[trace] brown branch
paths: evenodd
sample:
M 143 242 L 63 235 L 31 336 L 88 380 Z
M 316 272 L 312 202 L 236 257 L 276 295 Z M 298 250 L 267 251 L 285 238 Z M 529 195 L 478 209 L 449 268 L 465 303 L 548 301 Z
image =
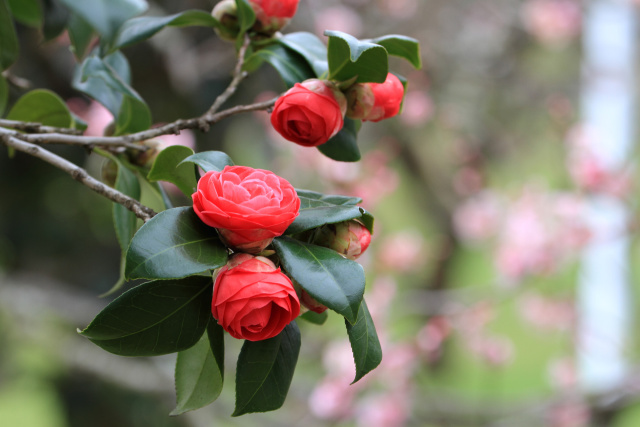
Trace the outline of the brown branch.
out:
M 105 185 L 88 174 L 87 171 L 59 156 L 41 147 L 19 139 L 5 132 L 0 132 L 0 140 L 7 146 L 40 159 L 60 169 L 69 174 L 73 178 L 91 189 L 97 193 L 113 201 L 122 205 L 131 211 L 139 218 L 146 222 L 157 214 L 156 212 L 132 198 L 112 188 Z
M 55 133 L 75 135 L 82 135 L 82 130 L 77 129 L 63 128 L 42 125 L 41 123 L 16 121 L 17 120 L 0 119 L 0 127 L 8 128 L 22 131 L 30 133 Z

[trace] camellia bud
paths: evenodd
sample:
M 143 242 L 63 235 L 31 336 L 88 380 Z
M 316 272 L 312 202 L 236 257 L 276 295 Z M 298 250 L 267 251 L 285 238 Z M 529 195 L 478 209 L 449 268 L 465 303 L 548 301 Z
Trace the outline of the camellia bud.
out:
M 214 7 L 211 13 L 213 17 L 217 19 L 221 23 L 222 27 L 220 28 L 214 28 L 214 30 L 221 39 L 234 42 L 240 31 L 240 27 L 238 23 L 237 12 L 237 5 L 235 0 L 222 0 Z
M 332 249 L 349 259 L 356 260 L 361 254 L 365 252 L 369 245 L 371 240 L 371 235 L 367 228 L 361 223 L 355 220 L 351 220 L 333 224 L 327 224 L 320 228 L 313 242 L 314 244 Z
M 296 13 L 299 0 L 249 0 L 250 3 L 256 15 L 256 22 L 253 28 L 256 32 L 269 37 L 284 27 Z
M 346 96 L 348 103 L 348 108 L 346 114 L 348 118 L 375 122 L 395 116 L 399 112 L 404 94 L 404 87 L 398 78 L 394 75 L 389 73 L 384 83 L 359 83 L 355 84 L 346 92 Z
M 319 302 L 305 291 L 295 280 L 292 280 L 293 285 L 300 302 L 302 306 L 311 311 L 315 312 L 319 314 L 327 310 L 327 307 Z

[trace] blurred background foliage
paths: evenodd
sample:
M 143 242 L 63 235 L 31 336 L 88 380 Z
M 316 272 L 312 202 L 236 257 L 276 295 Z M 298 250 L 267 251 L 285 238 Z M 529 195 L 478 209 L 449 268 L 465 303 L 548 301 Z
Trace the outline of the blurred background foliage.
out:
M 111 298 L 97 298 L 117 281 L 120 256 L 108 202 L 43 162 L 23 155 L 0 158 L 0 425 L 25 427 L 144 426 L 543 426 L 574 427 L 591 425 L 639 426 L 640 412 L 633 398 L 587 399 L 578 390 L 576 379 L 575 259 L 588 232 L 580 227 L 580 203 L 593 178 L 571 155 L 576 129 L 581 60 L 580 33 L 583 3 L 571 0 L 329 0 L 320 2 L 301 0 L 298 13 L 284 32 L 340 30 L 363 39 L 398 32 L 420 40 L 425 68 L 417 72 L 402 60 L 391 59 L 391 69 L 410 79 L 402 115 L 375 125 L 364 124 L 358 140 L 364 157 L 359 164 L 339 164 L 282 139 L 270 128 L 266 112 L 233 117 L 216 125 L 208 134 L 194 133 L 197 151 L 223 150 L 238 164 L 273 170 L 300 188 L 362 196 L 364 207 L 376 214 L 376 232 L 370 250 L 359 260 L 367 270 L 368 301 L 382 340 L 384 362 L 364 383 L 348 387 L 352 362 L 340 316 L 331 316 L 325 328 L 301 322 L 302 352 L 288 399 L 280 411 L 232 419 L 234 363 L 240 345 L 227 338 L 229 363 L 222 398 L 207 408 L 175 418 L 167 417 L 174 404 L 172 372 L 176 357 L 128 359 L 106 353 L 76 334 Z M 149 104 L 156 124 L 201 114 L 230 81 L 234 49 L 204 28 L 166 29 L 151 40 L 123 50 L 133 69 L 132 85 Z M 10 71 L 34 88 L 48 88 L 88 111 L 91 107 L 69 86 L 75 63 L 65 35 L 45 44 L 37 30 L 18 25 L 22 55 Z M 286 89 L 275 72 L 266 65 L 244 82 L 228 105 L 264 100 Z M 150 2 L 152 14 L 169 14 L 192 8 L 210 10 L 216 1 L 192 0 L 178 2 L 159 0 Z M 54 151 L 100 175 L 100 161 L 77 147 L 54 147 Z M 609 173 L 614 192 L 635 207 L 630 191 L 631 176 Z M 629 342 L 627 358 L 637 360 L 637 342 Z M 11 86 L 11 102 L 27 91 L 23 87 Z M 176 204 L 190 203 L 174 194 Z

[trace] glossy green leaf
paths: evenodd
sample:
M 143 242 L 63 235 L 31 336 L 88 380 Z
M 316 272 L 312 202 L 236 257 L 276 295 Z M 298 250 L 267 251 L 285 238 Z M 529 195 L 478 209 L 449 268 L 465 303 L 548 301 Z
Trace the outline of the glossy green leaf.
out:
M 109 85 L 107 81 L 100 76 L 87 75 L 83 77 L 83 66 L 78 66 L 74 74 L 72 85 L 74 88 L 84 93 L 97 101 L 107 108 L 112 113 L 114 117 L 118 117 L 123 101 L 123 94 L 118 90 Z M 118 51 L 102 59 L 112 74 L 117 75 L 118 79 L 128 85 L 130 81 L 130 68 L 127 60 L 121 52 Z M 86 58 L 83 65 L 91 58 L 96 58 L 94 51 L 91 57 Z
M 420 46 L 418 40 L 413 38 L 401 35 L 388 35 L 376 38 L 368 41 L 382 46 L 387 50 L 388 54 L 406 59 L 417 69 L 421 69 L 422 65 L 420 53 Z
M 240 33 L 239 38 L 241 38 L 244 33 L 252 27 L 256 20 L 256 16 L 251 5 L 248 0 L 236 0 L 238 21 L 240 28 Z
M 220 241 L 215 229 L 204 224 L 197 216 L 191 207 L 178 207 L 161 212 L 142 226 L 132 240 L 127 253 L 126 274 L 127 279 L 147 278 L 152 279 L 160 279 L 179 278 L 217 268 L 225 264 L 228 256 L 227 251 Z
M 325 35 L 329 37 L 328 48 L 329 80 L 344 81 L 357 77 L 356 81 L 361 83 L 366 82 L 375 82 L 380 83 L 384 82 L 388 73 L 388 54 L 384 47 L 370 42 L 361 41 L 350 35 L 339 31 L 325 31 Z
M 301 201 L 301 204 L 298 216 L 285 232 L 287 235 L 296 234 L 321 226 L 325 224 L 331 224 L 361 217 L 364 211 L 361 207 L 355 205 L 362 200 L 358 198 L 335 195 L 326 195 L 306 190 L 296 190 Z
M 234 164 L 230 157 L 226 153 L 219 151 L 204 151 L 192 155 L 184 159 L 181 163 L 186 163 L 188 162 L 196 164 L 206 172 L 213 171 L 222 171 L 225 166 L 233 166 Z
M 300 330 L 294 320 L 281 331 L 281 333 L 274 337 L 263 341 L 245 341 L 238 358 L 236 376 L 236 401 L 235 410 L 232 416 L 238 416 L 249 413 L 272 411 L 281 407 L 285 400 L 293 377 L 301 344 Z
M 224 353 L 223 330 L 212 318 L 207 329 L 207 333 L 203 335 L 196 345 L 178 353 L 175 370 L 176 408 L 169 414 L 173 416 L 204 407 L 217 399 L 221 392 L 223 385 L 224 363 Z
M 356 322 L 359 308 L 365 290 L 365 276 L 362 266 L 356 262 L 347 259 L 330 249 L 306 243 L 283 236 L 274 239 L 273 244 L 281 260 L 285 270 L 314 298 L 322 304 L 344 316 L 351 324 Z
M 67 8 L 62 5 L 60 0 L 43 0 L 43 7 L 44 11 L 43 22 L 43 33 L 45 41 L 48 41 L 57 37 L 64 31 L 70 18 L 70 14 Z
M 299 318 L 311 323 L 319 325 L 321 325 L 325 323 L 328 317 L 328 312 L 326 311 L 319 313 L 312 311 L 307 311 L 307 312 L 299 316 Z
M 346 321 L 345 322 L 353 354 L 356 367 L 356 375 L 353 382 L 354 383 L 361 379 L 366 374 L 377 367 L 380 363 L 382 359 L 382 351 L 374 324 L 365 301 L 363 300 L 359 310 L 357 322 L 353 325 Z
M 164 149 L 158 154 L 148 175 L 149 181 L 167 181 L 175 184 L 187 197 L 194 193 L 197 184 L 193 166 L 187 163 L 182 162 L 194 153 L 192 149 L 188 147 L 179 145 L 174 145 Z
M 210 277 L 200 276 L 192 276 L 178 280 L 162 280 L 147 282 L 131 289 L 120 296 L 102 310 L 81 334 L 106 351 L 123 356 L 154 356 L 186 350 L 197 343 L 205 330 L 211 316 L 210 309 L 212 294 L 212 283 Z
M 79 59 L 83 58 L 85 55 L 94 35 L 93 28 L 83 19 L 77 15 L 72 15 L 68 24 L 68 32 L 71 43 L 71 49 L 75 56 Z
M 80 16 L 87 22 L 107 41 L 112 41 L 122 24 L 126 21 L 144 12 L 148 7 L 147 2 L 143 0 L 61 0 L 63 4 L 69 8 L 74 13 Z
M 38 27 L 41 25 L 43 16 L 42 13 L 42 8 L 39 0 L 9 0 L 8 3 L 10 9 L 16 21 L 28 26 L 34 27 Z
M 116 121 L 115 136 L 134 133 L 149 129 L 152 123 L 152 119 L 150 109 L 144 101 L 124 95 Z
M 246 59 L 244 66 L 244 70 L 251 72 L 255 71 L 265 62 L 269 63 L 277 71 L 287 87 L 290 88 L 296 83 L 315 77 L 315 74 L 303 57 L 289 49 L 279 44 L 272 44 L 255 52 Z
M 148 39 L 163 29 L 168 26 L 178 27 L 197 26 L 202 26 L 214 28 L 220 26 L 220 23 L 209 13 L 199 10 L 188 10 L 183 12 L 168 16 L 158 17 L 139 17 L 128 20 L 122 26 L 118 32 L 113 48 L 114 50 L 132 45 Z
M 2 74 L 0 74 L 0 116 L 1 118 L 6 108 L 8 102 L 9 90 L 8 84 L 6 80 Z
M 362 158 L 357 143 L 357 137 L 361 122 L 356 120 L 345 118 L 343 127 L 338 134 L 325 143 L 317 147 L 319 151 L 328 157 L 334 160 L 346 162 L 357 162 Z
M 97 78 L 102 80 L 110 89 L 141 101 L 143 100 L 138 93 L 130 87 L 128 83 L 119 75 L 115 69 L 111 67 L 109 63 L 96 56 L 89 56 L 83 63 L 80 71 L 81 75 L 81 81 L 84 82 L 91 78 Z
M 36 89 L 22 96 L 13 106 L 7 115 L 7 119 L 29 122 L 34 122 L 49 126 L 69 128 L 73 125 L 73 119 L 64 101 L 57 95 L 49 90 L 41 89 Z
M 315 73 L 316 77 L 320 77 L 328 71 L 327 48 L 321 40 L 314 34 L 307 32 L 293 32 L 276 39 L 277 42 L 296 52 L 304 58 Z
M 369 212 L 363 209 L 363 214 L 361 218 L 358 218 L 372 235 L 374 231 L 374 219 L 373 215 Z
M 6 0 L 0 0 L 0 71 L 3 71 L 13 64 L 19 55 L 19 45 L 10 10 Z

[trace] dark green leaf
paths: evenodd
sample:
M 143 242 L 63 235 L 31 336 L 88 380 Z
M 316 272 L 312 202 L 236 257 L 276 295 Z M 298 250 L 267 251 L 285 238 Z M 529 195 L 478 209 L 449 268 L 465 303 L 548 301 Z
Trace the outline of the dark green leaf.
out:
M 284 234 L 296 234 L 327 224 L 331 224 L 361 217 L 364 210 L 355 205 L 363 200 L 353 197 L 334 195 L 326 195 L 306 190 L 301 190 L 297 189 L 298 196 L 301 200 L 301 204 L 298 217 L 294 221 L 286 230 Z
M 277 39 L 277 42 L 296 52 L 304 58 L 315 73 L 316 77 L 320 77 L 328 71 L 327 52 L 327 48 L 317 36 L 308 32 L 293 32 L 285 35 Z
M 338 31 L 325 31 L 325 35 L 329 36 L 328 49 L 329 79 L 333 80 L 342 81 L 351 79 L 357 76 L 357 82 L 372 82 L 381 83 L 385 81 L 388 73 L 388 54 L 384 47 L 377 44 L 361 41 L 345 33 Z
M 148 7 L 146 1 L 142 0 L 61 0 L 70 10 L 81 17 L 93 27 L 103 38 L 109 42 L 113 40 L 118 30 L 125 21 L 144 12 Z
M 420 52 L 420 46 L 418 40 L 413 38 L 401 35 L 388 35 L 376 38 L 368 41 L 382 46 L 386 49 L 389 55 L 397 56 L 408 60 L 416 69 L 420 69 L 422 66 Z
M 70 15 L 68 9 L 61 4 L 60 0 L 43 0 L 44 12 L 43 33 L 45 41 L 47 41 L 57 37 L 63 32 L 67 25 Z
M 149 129 L 152 123 L 151 113 L 146 103 L 138 99 L 125 95 L 122 102 L 116 122 L 115 136 L 139 132 Z
M 6 69 L 14 63 L 19 54 L 19 46 L 17 37 L 9 8 L 6 0 L 0 0 L 0 72 Z
M 167 181 L 176 185 L 185 195 L 189 196 L 194 193 L 197 184 L 193 166 L 187 163 L 182 163 L 184 159 L 194 154 L 190 147 L 175 145 L 163 149 L 157 156 L 147 177 L 151 181 Z
M 183 12 L 168 16 L 160 17 L 140 17 L 131 19 L 125 22 L 120 29 L 116 38 L 113 49 L 117 49 L 129 46 L 149 38 L 167 26 L 179 27 L 194 26 L 219 27 L 220 23 L 209 13 L 198 10 L 188 10 Z
M 191 207 L 180 207 L 171 209 L 161 212 L 141 227 L 132 240 L 127 253 L 126 276 L 129 279 L 145 278 L 152 279 L 160 279 L 179 278 L 217 268 L 225 264 L 228 256 L 226 248 L 220 243 L 216 230 L 204 224 L 197 216 Z
M 116 299 L 97 315 L 87 328 L 80 333 L 108 352 L 124 356 L 154 356 L 186 350 L 196 344 L 202 335 L 211 316 L 212 281 L 210 277 L 192 276 L 178 280 L 161 280 L 148 282 L 131 289 Z
M 347 118 L 345 118 L 343 127 L 338 134 L 325 143 L 317 147 L 324 155 L 334 160 L 346 162 L 357 162 L 362 158 L 357 143 L 357 135 L 361 122 Z
M 62 127 L 67 128 L 72 126 L 73 120 L 69 111 L 63 100 L 57 95 L 49 90 L 41 89 L 36 89 L 22 96 L 13 106 L 7 115 L 7 119 L 29 122 L 34 122 L 49 126 Z
M 279 44 L 273 44 L 255 52 L 247 58 L 244 65 L 244 69 L 249 72 L 256 71 L 265 61 L 274 67 L 288 88 L 291 88 L 296 83 L 315 77 L 315 74 L 303 57 L 289 49 Z
M 241 38 L 244 33 L 252 27 L 256 20 L 256 16 L 251 5 L 248 0 L 236 0 L 238 21 L 240 27 L 240 31 L 239 38 Z
M 299 316 L 299 318 L 314 324 L 321 325 L 325 323 L 328 317 L 328 312 L 326 311 L 319 313 L 310 310 L 303 314 L 304 315 Z
M 382 359 L 382 351 L 375 327 L 365 301 L 363 300 L 359 310 L 357 322 L 353 325 L 346 321 L 345 322 L 353 354 L 356 367 L 356 375 L 353 382 L 354 383 L 361 379 L 366 374 L 377 367 L 380 363 Z
M 206 151 L 191 155 L 183 160 L 182 163 L 189 162 L 194 163 L 200 167 L 206 172 L 213 171 L 222 171 L 225 166 L 233 166 L 234 164 L 230 157 L 226 153 L 218 151 Z
M 9 90 L 7 81 L 6 80 L 2 74 L 0 74 L 0 116 L 1 118 L 6 108 L 8 101 Z
M 362 217 L 359 219 L 371 234 L 373 234 L 374 230 L 374 218 L 372 214 L 367 211 L 363 209 L 362 208 L 363 212 Z
M 94 34 L 93 29 L 84 19 L 77 15 L 73 15 L 70 19 L 68 25 L 68 31 L 71 44 L 71 49 L 78 60 L 84 57 L 91 42 Z
M 110 66 L 108 62 L 104 61 L 98 57 L 94 56 L 89 56 L 83 63 L 80 72 L 81 82 L 85 82 L 90 78 L 96 78 L 100 79 L 112 90 L 136 99 L 142 101 L 142 99 L 138 93 L 133 90 L 125 80 L 119 75 L 115 69 Z
M 74 88 L 84 93 L 97 101 L 107 108 L 112 113 L 114 117 L 118 117 L 123 101 L 123 96 L 120 91 L 112 87 L 100 76 L 87 76 L 83 80 L 83 66 L 78 66 L 74 74 L 72 85 Z M 130 70 L 127 60 L 121 52 L 118 51 L 102 59 L 122 82 L 129 84 L 130 78 Z M 95 51 L 92 57 L 85 58 L 84 64 L 91 58 L 95 58 Z
M 25 25 L 33 27 L 39 27 L 42 22 L 42 9 L 39 0 L 9 0 L 8 5 L 13 15 L 17 21 Z
M 203 334 L 197 344 L 189 349 L 179 352 L 177 358 L 175 371 L 176 407 L 169 415 L 179 415 L 185 412 L 201 408 L 216 400 L 222 390 L 223 382 L 224 365 L 218 362 L 223 362 L 224 351 L 223 342 L 223 329 L 211 319 L 207 330 L 208 334 Z M 218 354 L 218 358 L 214 357 L 214 352 Z M 210 341 L 212 336 L 216 342 Z
M 245 341 L 242 348 L 238 359 L 236 375 L 236 403 L 235 410 L 232 416 L 238 416 L 249 413 L 264 412 L 278 409 L 283 405 L 291 383 L 297 362 L 301 343 L 300 333 L 296 322 L 292 321 L 280 334 L 275 337 L 261 341 Z
M 288 237 L 282 236 L 274 239 L 273 244 L 279 256 L 286 271 L 314 298 L 322 304 L 344 316 L 349 322 L 356 323 L 359 307 L 363 297 L 365 285 L 365 278 L 363 268 L 357 263 L 341 256 L 336 252 L 330 249 L 298 241 Z

